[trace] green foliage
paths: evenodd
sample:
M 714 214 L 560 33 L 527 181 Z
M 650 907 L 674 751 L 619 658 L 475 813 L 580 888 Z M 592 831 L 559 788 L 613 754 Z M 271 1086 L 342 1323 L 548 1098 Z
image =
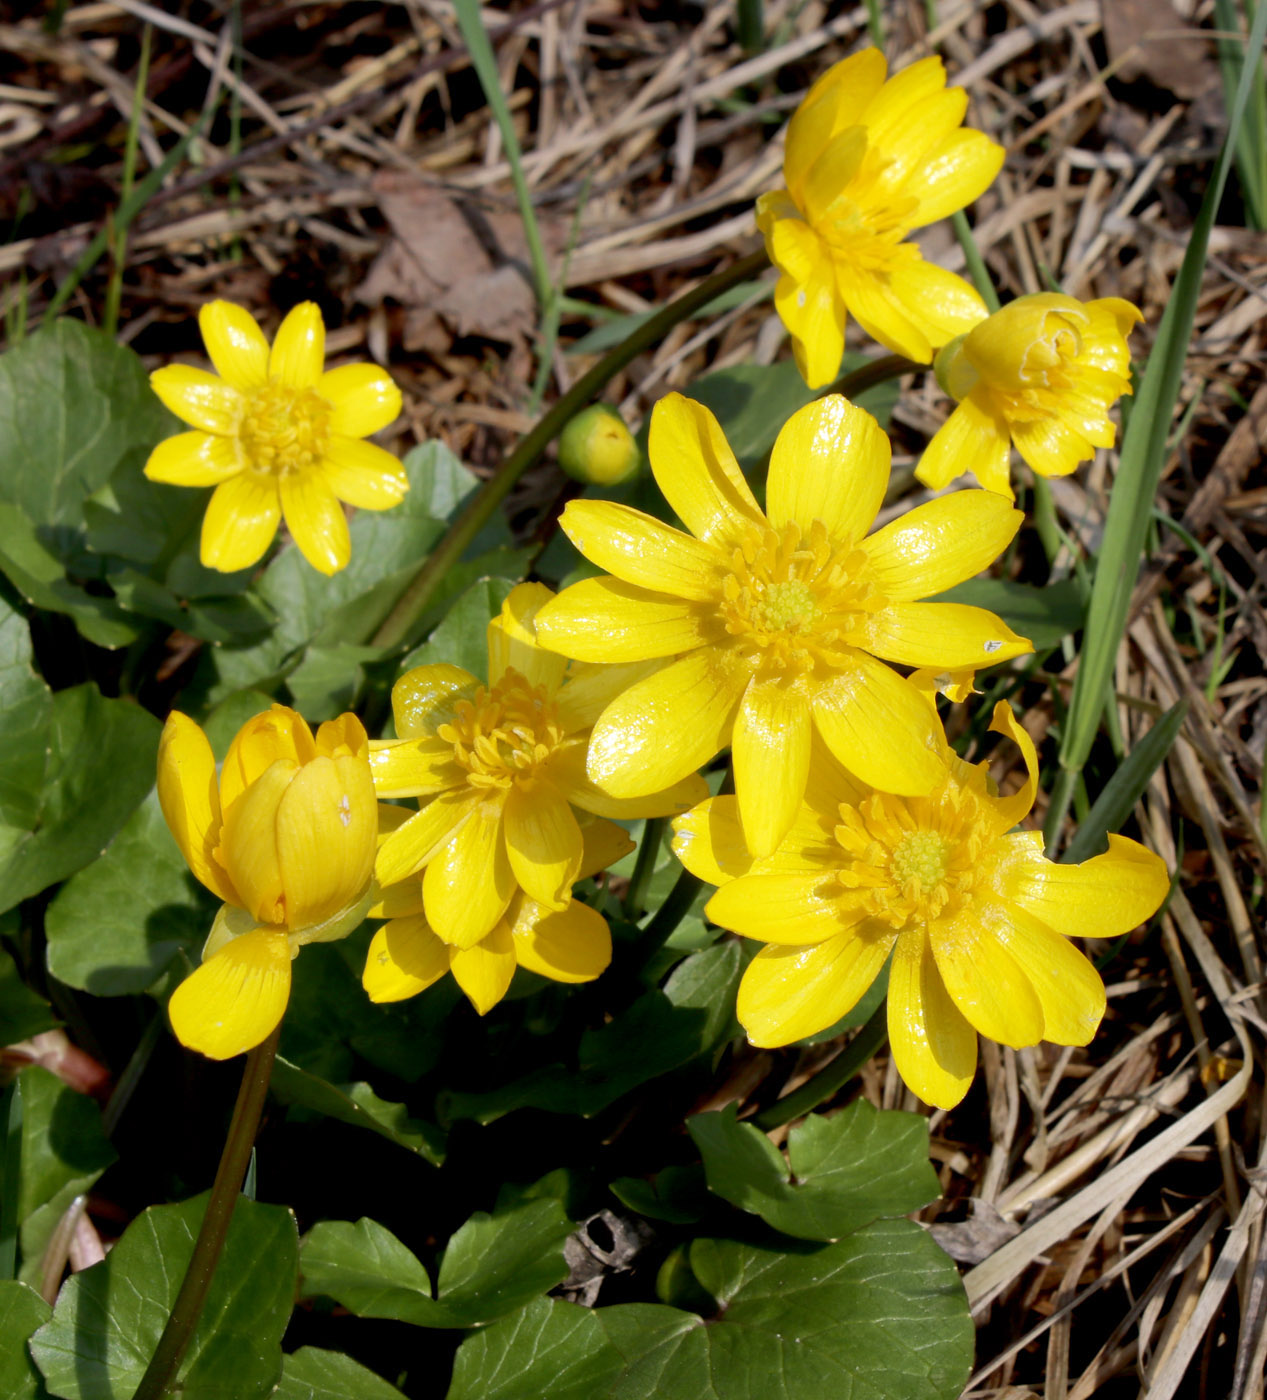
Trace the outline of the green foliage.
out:
M 451 1237 L 439 1267 L 437 1294 L 433 1297 L 430 1278 L 420 1261 L 384 1227 L 365 1218 L 354 1225 L 330 1221 L 316 1225 L 304 1241 L 302 1256 L 303 1287 L 307 1296 L 328 1295 L 358 1316 L 394 1319 L 423 1327 L 460 1328 L 491 1321 L 540 1296 L 567 1276 L 562 1244 L 573 1228 L 556 1199 L 529 1199 L 491 1213 L 475 1213 Z
M 42 1066 L 31 1065 L 20 1071 L 10 1092 L 20 1113 L 11 1157 L 12 1179 L 7 1175 L 2 1187 L 7 1207 L 12 1206 L 14 1223 L 20 1227 L 21 1279 L 36 1285 L 41 1281 L 43 1254 L 58 1223 L 76 1196 L 88 1190 L 117 1156 L 103 1132 L 96 1102 L 66 1085 Z M 10 1122 L 19 1116 L 11 1113 Z
M 371 1371 L 343 1354 L 312 1347 L 305 1347 L 283 1358 L 282 1379 L 272 1394 L 272 1400 L 398 1400 L 402 1393 Z
M 858 1100 L 831 1119 L 813 1114 L 793 1128 L 788 1139 L 788 1160 L 756 1126 L 737 1122 L 734 1107 L 688 1119 L 687 1126 L 703 1158 L 709 1189 L 788 1235 L 811 1240 L 837 1240 L 880 1218 L 902 1215 L 922 1207 L 940 1194 L 936 1175 L 928 1161 L 927 1121 L 920 1115 L 878 1110 L 864 1100 Z
M 10 954 L 0 947 L 0 1027 L 3 1027 L 5 1040 L 12 1044 L 56 1027 L 60 1022 L 46 1001 L 38 995 L 23 981 L 19 968 Z
M 47 1400 L 48 1392 L 27 1350 L 27 1342 L 32 1333 L 51 1318 L 52 1308 L 34 1290 L 21 1282 L 6 1280 L 0 1282 L 0 1392 L 9 1400 Z
M 130 1400 L 157 1344 L 190 1256 L 207 1197 L 200 1196 L 179 1205 L 152 1207 L 136 1218 L 104 1261 L 72 1277 L 61 1290 L 52 1319 L 33 1336 L 30 1349 L 51 1391 L 67 1400 Z M 281 1340 L 293 1301 L 298 1251 L 294 1217 L 288 1209 L 240 1199 L 204 1309 L 178 1373 L 178 1390 L 184 1400 L 250 1400 L 269 1395 L 282 1370 Z
M 55 896 L 46 914 L 49 971 L 66 984 L 105 997 L 141 992 L 155 983 L 183 954 L 189 966 L 195 965 L 218 906 L 216 900 L 192 876 L 162 817 L 156 794 L 152 792 L 131 816 L 98 859 L 72 877 Z

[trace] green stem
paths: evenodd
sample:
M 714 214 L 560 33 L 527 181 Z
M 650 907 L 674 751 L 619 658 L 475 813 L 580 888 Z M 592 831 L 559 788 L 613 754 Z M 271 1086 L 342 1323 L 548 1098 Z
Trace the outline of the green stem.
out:
M 640 935 L 639 944 L 648 949 L 655 949 L 664 943 L 688 914 L 703 883 L 698 877 L 683 869 L 662 905 Z
M 798 1089 L 756 1116 L 755 1123 L 763 1130 L 768 1130 L 805 1115 L 839 1091 L 881 1047 L 887 1037 L 887 999 L 882 1001 L 867 1021 L 840 1054 Z
M 953 226 L 964 253 L 967 270 L 991 313 L 997 312 L 1000 308 L 1000 302 L 983 258 L 977 246 L 965 213 L 960 209 L 952 217 Z
M 201 1314 L 246 1173 L 270 1079 L 281 1030 L 280 1023 L 269 1037 L 249 1052 L 222 1155 L 190 1261 L 167 1324 L 132 1400 L 160 1400 L 169 1390 Z
M 1050 795 L 1048 811 L 1044 827 L 1044 841 L 1048 859 L 1053 859 L 1073 798 L 1080 770 L 1061 766 L 1058 770 Z
M 623 903 L 623 911 L 626 919 L 633 921 L 640 917 L 645 907 L 647 890 L 653 875 L 665 827 L 666 818 L 647 818 L 635 863 Z
M 1057 521 L 1053 496 L 1049 482 L 1042 476 L 1035 474 L 1033 479 L 1034 517 L 1035 527 L 1050 567 L 1055 561 L 1062 545 L 1061 533 Z
M 873 360 L 842 376 L 829 386 L 817 393 L 820 398 L 828 394 L 839 394 L 850 399 L 856 398 L 868 390 L 890 380 L 910 374 L 927 371 L 930 366 L 896 354 L 890 354 Z
M 723 292 L 762 270 L 769 263 L 763 250 L 736 261 L 671 302 L 641 325 L 572 385 L 522 439 L 469 502 L 373 636 L 372 645 L 391 649 L 407 642 L 444 578 L 522 475 L 541 457 L 549 443 L 615 376 L 639 354 Z

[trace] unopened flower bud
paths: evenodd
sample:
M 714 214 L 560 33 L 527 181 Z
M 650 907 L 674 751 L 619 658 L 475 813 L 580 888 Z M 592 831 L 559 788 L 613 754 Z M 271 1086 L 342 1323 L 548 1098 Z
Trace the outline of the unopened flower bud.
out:
M 607 404 L 593 404 L 574 417 L 563 431 L 559 441 L 558 458 L 560 466 L 572 478 L 583 483 L 610 486 L 625 480 L 635 472 L 639 464 L 640 454 L 632 435 L 620 415 Z

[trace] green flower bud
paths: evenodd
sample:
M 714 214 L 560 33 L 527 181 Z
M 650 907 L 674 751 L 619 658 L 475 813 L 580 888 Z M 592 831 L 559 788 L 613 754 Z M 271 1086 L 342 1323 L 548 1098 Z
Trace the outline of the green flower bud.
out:
M 569 422 L 559 439 L 558 458 L 560 466 L 571 477 L 580 482 L 601 485 L 614 485 L 631 476 L 639 466 L 640 452 L 621 416 L 609 405 L 597 403 L 582 411 Z

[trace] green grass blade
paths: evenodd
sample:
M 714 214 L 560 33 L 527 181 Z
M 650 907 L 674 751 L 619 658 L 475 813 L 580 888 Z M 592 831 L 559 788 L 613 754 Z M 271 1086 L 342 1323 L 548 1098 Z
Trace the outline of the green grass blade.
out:
M 1077 772 L 1086 763 L 1108 697 L 1117 650 L 1123 637 L 1166 450 L 1169 430 L 1195 314 L 1210 235 L 1232 163 L 1236 131 L 1248 104 L 1253 78 L 1253 66 L 1245 65 L 1229 115 L 1229 130 L 1198 215 L 1122 440 L 1121 454 L 1096 570 L 1082 650 L 1060 753 L 1061 767 Z M 1260 51 L 1267 33 L 1267 3 L 1258 8 L 1249 42 L 1249 52 Z
M 1230 106 L 1249 53 L 1257 53 L 1257 61 L 1250 65 L 1253 71 L 1251 93 L 1246 114 L 1235 130 L 1237 167 L 1249 221 L 1258 231 L 1267 228 L 1267 80 L 1264 76 L 1261 49 L 1249 49 L 1241 40 L 1219 39 L 1218 52 L 1226 100 Z M 1243 32 L 1236 0 L 1215 0 L 1215 24 L 1220 32 L 1239 35 Z M 1252 21 L 1258 6 L 1258 0 L 1245 0 L 1245 8 Z
M 538 300 L 543 313 L 549 308 L 555 293 L 535 211 L 523 169 L 521 151 L 508 103 L 502 91 L 495 55 L 482 21 L 479 0 L 455 0 L 457 19 L 471 57 L 472 63 L 498 127 L 511 169 L 512 181 L 528 247 Z
M 1133 748 L 1101 792 L 1060 858 L 1062 862 L 1079 863 L 1104 849 L 1106 836 L 1119 830 L 1127 819 L 1176 740 L 1188 711 L 1187 700 L 1178 703 L 1165 713 Z

